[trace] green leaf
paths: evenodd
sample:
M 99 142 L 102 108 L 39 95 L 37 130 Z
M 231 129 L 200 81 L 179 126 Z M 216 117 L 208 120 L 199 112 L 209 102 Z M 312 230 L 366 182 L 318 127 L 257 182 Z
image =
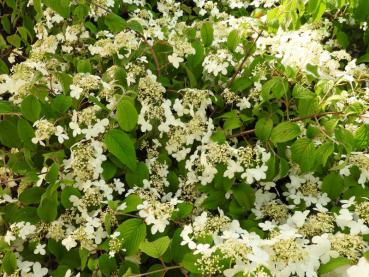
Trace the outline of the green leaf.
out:
M 135 149 L 134 145 L 132 141 L 127 134 L 122 131 L 115 129 L 111 129 L 113 130 L 108 131 L 105 136 L 104 141 L 110 153 L 111 153 L 118 158 L 120 162 L 121 162 L 133 171 L 136 169 L 137 163 Z
M 127 25 L 126 21 L 121 17 L 113 13 L 109 13 L 105 18 L 104 21 L 107 26 L 112 33 L 117 33 L 125 29 Z
M 250 211 L 253 206 L 255 199 L 255 193 L 251 186 L 247 184 L 243 183 L 233 189 L 233 195 L 239 205 L 246 209 L 246 211 Z
M 7 251 L 2 260 L 2 267 L 5 272 L 10 275 L 11 274 L 17 269 L 17 260 L 16 256 L 13 252 Z
M 162 237 L 152 242 L 146 241 L 142 242 L 140 246 L 140 249 L 146 254 L 151 257 L 155 258 L 159 258 L 165 253 L 169 246 L 170 242 L 170 241 L 169 237 L 165 236 L 166 237 Z
M 58 201 L 58 196 L 57 191 L 56 192 L 58 186 L 59 185 L 55 184 L 48 187 L 45 193 L 41 196 L 41 200 L 39 205 L 37 209 L 37 214 L 40 218 L 41 219 L 46 222 L 51 222 L 56 219 L 57 215 Z
M 41 196 L 44 192 L 45 191 L 43 188 L 39 187 L 32 187 L 24 190 L 19 196 L 19 201 L 20 201 L 24 204 L 28 205 L 29 204 L 36 204 L 40 202 Z
M 262 140 L 268 140 L 271 134 L 273 126 L 273 120 L 269 118 L 260 118 L 257 122 L 255 126 L 255 133 L 258 138 Z
M 79 250 L 79 254 L 81 262 L 81 268 L 83 271 L 86 266 L 88 258 L 90 255 L 90 251 L 89 251 L 86 249 L 81 247 Z
M 24 119 L 20 119 L 19 121 L 18 119 L 17 128 L 19 137 L 22 142 L 23 142 L 24 146 L 32 150 L 36 149 L 36 145 L 31 142 L 33 141 L 31 141 L 34 136 L 34 132 L 33 128 L 28 121 Z
M 117 114 L 117 120 L 120 126 L 123 130 L 128 132 L 134 130 L 137 124 L 138 119 L 138 115 L 137 111 L 135 107 L 131 102 L 131 101 L 127 100 L 123 99 L 125 100 L 120 101 L 117 106 L 117 111 L 116 116 Z
M 21 111 L 24 117 L 29 120 L 29 121 L 34 122 L 39 119 L 41 111 L 41 105 L 37 98 L 35 96 L 31 95 L 30 95 L 25 98 L 24 99 L 21 104 Z
M 240 41 L 239 35 L 238 34 L 238 30 L 232 30 L 229 34 L 227 40 L 227 46 L 230 51 L 234 51 L 238 45 Z
M 189 67 L 184 64 L 183 65 L 184 69 L 185 68 L 187 75 L 188 78 L 190 82 L 190 84 L 192 88 L 196 88 L 198 86 L 195 74 L 193 73 Z
M 137 211 L 137 206 L 142 203 L 142 202 L 141 198 L 137 195 L 133 194 L 129 194 L 131 195 L 127 196 L 123 202 L 124 203 L 125 203 L 127 207 L 123 210 L 121 212 L 125 213 L 134 212 L 132 211 Z
M 204 22 L 201 28 L 201 36 L 204 46 L 207 47 L 211 46 L 212 43 L 214 38 L 214 32 L 212 24 L 209 22 Z
M 202 257 L 199 255 L 195 255 L 192 253 L 188 253 L 186 254 L 185 254 L 183 259 L 180 265 L 187 270 L 192 273 L 201 273 L 196 264 L 198 259 Z
M 70 11 L 70 0 L 44 0 L 43 2 L 49 7 L 60 15 L 65 18 L 69 17 Z
M 341 127 L 339 127 L 335 129 L 335 137 L 338 142 L 342 143 L 348 153 L 349 153 L 353 150 L 355 142 L 357 144 L 360 149 L 360 145 L 366 145 L 368 137 L 367 139 L 367 134 L 364 127 L 363 129 L 359 128 L 356 133 L 354 138 L 353 134 L 349 131 Z
M 64 113 L 71 107 L 72 103 L 73 102 L 71 97 L 62 94 L 58 95 L 50 101 L 53 109 L 60 114 L 62 114 Z
M 21 147 L 22 144 L 20 139 L 18 135 L 17 122 L 18 121 L 14 118 L 8 118 L 8 119 L 0 121 L 0 141 L 4 146 L 11 147 Z
M 59 174 L 59 165 L 57 163 L 53 163 L 50 167 L 47 174 L 46 173 L 45 180 L 50 184 L 55 184 L 57 182 Z
M 364 149 L 368 147 L 369 145 L 369 125 L 365 124 L 364 124 L 356 131 L 355 136 L 355 140 L 356 146 L 360 149 Z
M 319 157 L 319 162 L 324 166 L 325 166 L 329 157 L 333 154 L 334 150 L 334 145 L 332 142 L 328 142 L 323 144 L 317 149 L 317 151 L 316 156 Z
M 77 72 L 80 73 L 91 73 L 92 71 L 92 67 L 89 61 L 90 60 L 78 60 L 77 65 Z
M 127 27 L 132 30 L 138 33 L 143 34 L 143 30 L 144 30 L 142 26 L 138 21 L 134 20 L 129 20 L 127 23 Z
M 297 140 L 292 144 L 291 149 L 291 156 L 292 160 L 298 164 L 303 172 L 307 172 L 312 170 L 313 169 L 315 165 L 316 153 L 315 147 L 313 143 L 310 139 L 306 138 L 302 138 L 298 140 Z
M 331 172 L 330 174 L 324 177 L 321 189 L 323 191 L 321 192 L 326 192 L 331 199 L 336 199 L 342 192 L 344 188 L 344 181 L 339 174 L 335 172 Z
M 70 197 L 70 196 L 74 195 L 78 197 L 82 196 L 81 195 L 80 191 L 76 188 L 69 186 L 68 186 L 64 188 L 61 193 L 61 204 L 67 209 L 72 207 L 73 206 L 69 199 Z
M 275 127 L 273 129 L 271 133 L 271 139 L 273 143 L 281 143 L 286 142 L 292 140 L 298 136 L 301 132 L 299 127 L 296 123 L 288 122 L 287 121 L 279 124 Z
M 1 58 L 0 61 L 0 74 L 8 74 L 9 72 L 8 66 L 6 64 Z
M 308 3 L 307 8 L 307 12 L 312 14 L 312 20 L 315 22 L 319 20 L 320 20 L 326 9 L 326 0 L 310 0 Z
M 11 35 L 7 36 L 7 41 L 12 45 L 17 48 L 19 48 L 21 45 L 21 38 L 16 34 Z
M 287 94 L 289 88 L 288 83 L 287 81 L 279 77 L 274 77 L 266 82 L 263 86 L 261 92 L 262 97 L 264 101 L 268 101 L 274 98 L 280 99 L 281 98 Z
M 241 92 L 245 90 L 253 85 L 253 81 L 250 78 L 246 77 L 239 77 L 241 78 L 237 78 L 233 83 L 231 87 L 232 90 L 237 92 Z
M 132 171 L 127 171 L 125 177 L 126 183 L 127 181 L 128 186 L 132 188 L 136 186 L 140 186 L 140 188 L 143 184 L 143 180 L 149 178 L 149 171 L 145 163 L 141 162 L 140 161 L 137 165 L 136 169 Z
M 231 130 L 236 129 L 242 126 L 242 123 L 240 119 L 235 117 L 234 118 L 230 118 L 226 119 L 223 126 L 225 130 Z
M 111 273 L 116 270 L 117 266 L 117 264 L 115 258 L 111 258 L 108 254 L 102 254 L 99 258 L 99 267 L 104 276 L 111 276 Z
M 322 264 L 319 268 L 318 273 L 321 274 L 327 273 L 332 271 L 339 267 L 348 265 L 352 265 L 352 261 L 350 259 L 343 257 L 339 257 L 335 258 L 331 258 L 331 259 L 328 263 Z
M 120 232 L 120 236 L 118 237 L 122 238 L 122 242 L 123 246 L 122 247 L 126 249 L 126 250 L 125 254 L 128 256 L 136 254 L 138 252 L 141 242 L 145 239 L 146 235 L 146 226 L 144 222 L 140 219 L 129 219 L 120 224 L 116 231 Z
M 193 209 L 193 208 L 192 204 L 183 202 L 184 203 L 179 203 L 177 206 L 178 210 L 175 210 L 172 214 L 172 219 L 175 220 L 181 219 L 185 218 L 190 215 Z

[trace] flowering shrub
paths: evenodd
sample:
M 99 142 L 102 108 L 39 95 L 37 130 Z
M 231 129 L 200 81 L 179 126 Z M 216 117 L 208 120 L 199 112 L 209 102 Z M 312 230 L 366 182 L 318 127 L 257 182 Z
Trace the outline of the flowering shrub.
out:
M 19 2 L 29 21 L 24 31 L 6 36 L 7 59 L 0 62 L 0 117 L 0 254 L 1 272 L 6 276 L 299 276 L 323 276 L 332 272 L 342 276 L 369 276 L 369 155 L 367 151 L 369 144 L 369 70 L 365 63 L 369 62 L 367 21 L 369 14 L 369 2 L 362 0 L 251 0 L 192 1 L 98 0 L 85 1 L 52 0 Z M 5 1 L 8 9 L 16 9 L 18 1 Z M 38 39 L 28 44 L 33 35 Z

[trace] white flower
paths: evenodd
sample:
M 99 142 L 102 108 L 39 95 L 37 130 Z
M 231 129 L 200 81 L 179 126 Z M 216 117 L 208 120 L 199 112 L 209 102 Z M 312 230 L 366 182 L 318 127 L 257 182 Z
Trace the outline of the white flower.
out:
M 252 184 L 255 181 L 259 181 L 266 178 L 266 172 L 268 168 L 266 165 L 262 165 L 255 168 L 249 168 L 240 176 L 245 179 L 248 184 Z
M 36 249 L 35 247 L 34 254 L 36 254 L 45 255 L 46 253 L 46 249 L 45 251 L 46 244 L 39 244 L 41 243 L 37 244 Z
M 180 63 L 184 61 L 185 60 L 181 57 L 178 57 L 177 53 L 173 53 L 173 54 L 168 56 L 168 61 L 176 68 L 178 68 Z
M 71 237 L 73 236 L 68 236 L 68 237 L 62 240 L 62 245 L 64 245 L 68 251 L 73 248 L 77 246 L 77 242 Z
M 227 178 L 232 179 L 237 172 L 242 172 L 244 170 L 242 166 L 238 163 L 233 160 L 229 160 L 228 163 L 228 165 L 226 171 L 224 173 L 224 177 L 229 177 Z
M 369 264 L 368 260 L 364 257 L 362 257 L 361 259 L 360 257 L 358 264 L 352 266 L 347 269 L 346 272 L 348 276 L 349 277 L 354 277 L 369 276 Z
M 296 211 L 292 217 L 291 216 L 291 220 L 299 229 L 304 224 L 308 214 L 311 211 L 307 210 L 303 212 L 299 211 Z
M 83 89 L 82 88 L 72 84 L 71 86 L 70 84 L 70 96 L 74 98 L 79 99 L 83 91 Z
M 26 239 L 30 234 L 33 234 L 36 229 L 36 226 L 32 225 L 28 222 L 26 222 L 24 226 L 23 226 L 19 232 L 18 236 L 22 238 L 22 239 Z
M 42 277 L 48 274 L 48 269 L 46 268 L 42 268 L 40 263 L 39 262 L 35 262 L 37 263 L 34 263 L 33 268 L 32 266 L 34 276 L 37 277 Z
M 244 98 L 241 98 L 239 102 L 238 102 L 236 106 L 239 107 L 239 108 L 241 111 L 247 108 L 250 108 L 251 106 L 251 105 L 247 98 L 246 97 L 242 97 Z
M 57 136 L 58 140 L 59 143 L 63 143 L 64 141 L 69 139 L 68 135 L 64 133 L 64 130 L 62 126 L 57 126 L 56 128 L 55 135 Z
M 344 205 L 341 205 L 343 206 L 341 207 L 346 209 L 350 207 L 354 204 L 355 204 L 355 196 L 352 196 L 352 197 L 346 200 L 341 200 L 340 202 Z
M 117 207 L 118 212 L 120 210 L 125 210 L 127 207 L 127 205 L 124 201 L 122 204 Z
M 9 245 L 10 245 L 12 241 L 16 240 L 16 238 L 11 231 L 8 230 L 5 236 L 4 237 L 4 241 Z
M 31 269 L 31 268 L 34 263 L 29 261 L 20 261 L 18 258 L 17 260 L 17 264 L 18 268 L 21 272 L 21 276 L 25 275 L 26 276 L 27 276 L 26 272 L 27 274 Z
M 114 178 L 114 188 L 118 193 L 120 195 L 125 191 L 124 184 L 124 183 L 119 180 L 120 179 Z

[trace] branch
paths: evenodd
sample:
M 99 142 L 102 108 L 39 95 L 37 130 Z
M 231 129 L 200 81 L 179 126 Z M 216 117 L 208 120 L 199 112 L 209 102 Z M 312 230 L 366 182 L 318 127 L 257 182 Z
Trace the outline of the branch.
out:
M 183 268 L 180 266 L 169 266 L 171 267 L 166 267 L 162 269 L 152 271 L 145 273 L 144 273 L 133 275 L 130 276 L 135 277 L 145 276 L 153 274 L 162 272 L 166 272 L 170 270 Z
M 302 121 L 306 119 L 311 119 L 315 118 L 317 119 L 324 116 L 329 115 L 341 115 L 344 113 L 342 112 L 322 112 L 324 113 L 317 114 L 307 115 L 309 116 L 298 117 L 288 120 L 289 122 L 293 122 Z M 249 130 L 243 131 L 239 133 L 228 136 L 228 138 L 231 138 L 240 136 L 253 133 L 255 132 L 255 129 L 251 129 Z
M 250 48 L 248 48 L 243 59 L 242 60 L 237 69 L 232 76 L 230 80 L 227 84 L 226 87 L 230 87 L 233 83 L 235 80 L 235 79 L 241 71 L 244 65 L 247 60 L 251 55 L 252 53 L 252 49 L 256 44 L 256 43 L 260 37 L 263 31 L 262 29 L 258 34 L 256 38 L 254 40 Z
M 146 45 L 148 46 L 152 56 L 155 64 L 158 77 L 160 77 L 161 73 L 160 65 L 159 64 L 158 59 L 155 52 L 153 48 L 149 43 L 144 35 L 138 32 L 135 32 L 140 35 L 140 36 L 143 40 Z

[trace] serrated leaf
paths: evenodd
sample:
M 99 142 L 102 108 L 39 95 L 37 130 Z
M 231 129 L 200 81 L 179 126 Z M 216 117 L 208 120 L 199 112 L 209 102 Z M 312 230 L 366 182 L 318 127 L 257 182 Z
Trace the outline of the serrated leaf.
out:
M 165 236 L 166 237 L 162 237 L 152 242 L 145 241 L 141 243 L 140 248 L 144 253 L 151 257 L 155 258 L 159 258 L 165 253 L 169 246 L 170 242 L 170 241 L 169 237 Z
M 355 133 L 355 142 L 356 146 L 360 149 L 363 149 L 369 146 L 369 125 L 365 124 L 359 127 L 359 128 Z
M 297 140 L 292 144 L 291 149 L 291 156 L 292 160 L 298 164 L 303 172 L 307 172 L 312 170 L 315 164 L 316 154 L 315 146 L 311 140 L 307 138 L 302 138 L 298 140 Z
M 297 137 L 301 132 L 299 127 L 296 123 L 288 122 L 282 122 L 272 129 L 271 135 L 271 139 L 273 143 L 281 143 L 289 141 Z
M 269 139 L 270 136 L 272 131 L 273 125 L 273 120 L 269 118 L 260 118 L 257 122 L 255 126 L 255 133 L 258 138 L 262 140 L 266 140 Z
M 116 231 L 120 232 L 120 236 L 118 237 L 122 238 L 122 247 L 126 249 L 126 250 L 125 254 L 128 256 L 136 254 L 142 241 L 145 239 L 146 235 L 146 226 L 144 222 L 140 219 L 129 219 L 120 224 Z
M 317 150 L 317 157 L 319 157 L 319 162 L 324 166 L 325 166 L 329 157 L 333 154 L 334 150 L 334 144 L 331 142 L 327 142 L 320 146 Z

